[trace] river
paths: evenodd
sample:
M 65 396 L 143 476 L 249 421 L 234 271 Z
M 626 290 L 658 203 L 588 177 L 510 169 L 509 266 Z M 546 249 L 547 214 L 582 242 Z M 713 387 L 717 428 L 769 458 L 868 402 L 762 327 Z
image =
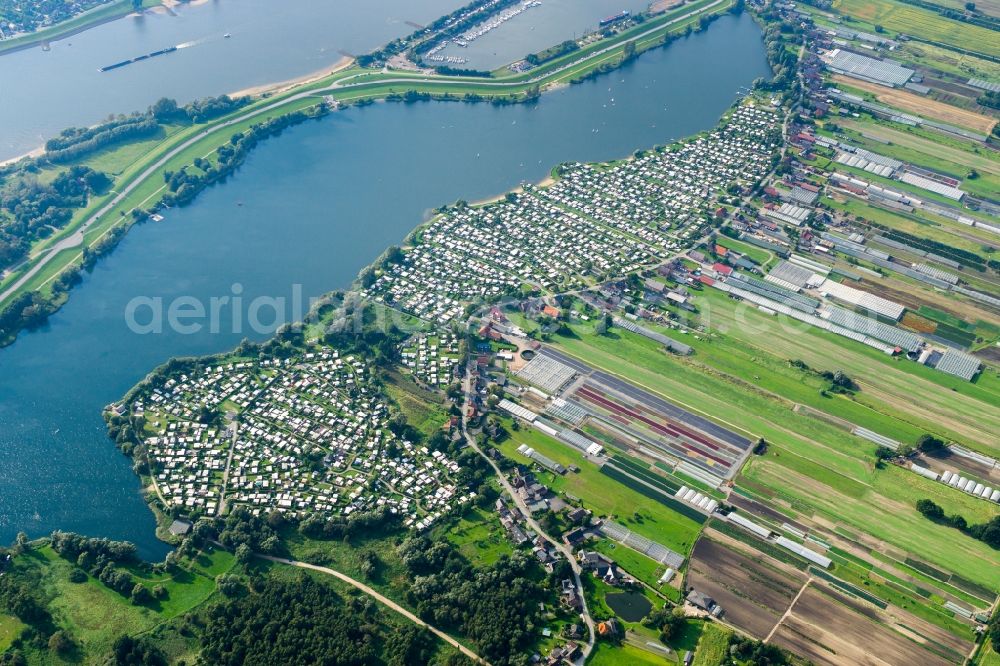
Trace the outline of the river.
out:
M 290 297 L 297 283 L 307 297 L 349 285 L 356 273 L 391 244 L 397 243 L 434 208 L 460 198 L 472 201 L 498 194 L 524 181 L 539 181 L 557 163 L 573 160 L 607 160 L 709 128 L 733 101 L 739 88 L 768 73 L 760 31 L 749 15 L 721 17 L 706 31 L 644 55 L 625 68 L 592 81 L 546 93 L 537 104 L 500 107 L 455 103 L 381 104 L 345 111 L 292 129 L 258 147 L 238 173 L 225 184 L 205 191 L 190 207 L 169 211 L 164 222 L 140 225 L 72 291 L 70 301 L 40 330 L 23 334 L 13 346 L 0 351 L 0 543 L 9 543 L 20 529 L 35 537 L 57 528 L 132 540 L 147 557 L 161 556 L 165 549 L 153 536 L 154 519 L 143 502 L 129 463 L 106 437 L 100 411 L 161 362 L 173 356 L 213 353 L 231 348 L 245 336 L 262 340 L 266 335 L 233 330 L 227 316 L 219 332 L 136 334 L 126 325 L 125 308 L 134 297 L 162 297 L 164 304 L 186 295 L 202 303 L 240 291 L 245 303 L 258 296 Z
M 198 0 L 176 6 L 169 13 L 163 8 L 113 21 L 52 43 L 49 52 L 36 47 L 0 56 L 0 160 L 20 155 L 38 147 L 66 127 L 95 124 L 111 114 L 143 110 L 162 96 L 172 97 L 183 103 L 198 98 L 300 77 L 332 66 L 346 54 L 366 53 L 395 38 L 409 34 L 414 29 L 407 21 L 425 24 L 466 4 L 465 0 Z M 177 44 L 186 46 L 175 52 L 108 72 L 98 72 L 100 67 Z

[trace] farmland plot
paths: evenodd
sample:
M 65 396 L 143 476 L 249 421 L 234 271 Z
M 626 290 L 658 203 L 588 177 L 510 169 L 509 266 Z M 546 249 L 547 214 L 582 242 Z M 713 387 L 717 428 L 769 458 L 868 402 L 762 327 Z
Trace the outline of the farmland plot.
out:
M 961 663 L 972 644 L 898 609 L 892 608 L 885 612 L 873 608 L 814 583 L 799 597 L 788 615 L 774 633 L 772 642 L 807 658 L 817 665 L 844 666 L 895 666 L 899 664 L 915 664 L 938 666 Z
M 759 638 L 765 638 L 780 619 L 806 580 L 805 574 L 771 560 L 761 553 L 752 556 L 749 552 L 721 543 L 723 537 L 712 529 L 705 532 L 713 538 L 700 538 L 691 557 L 688 578 L 688 585 L 712 597 L 725 611 L 724 620 Z

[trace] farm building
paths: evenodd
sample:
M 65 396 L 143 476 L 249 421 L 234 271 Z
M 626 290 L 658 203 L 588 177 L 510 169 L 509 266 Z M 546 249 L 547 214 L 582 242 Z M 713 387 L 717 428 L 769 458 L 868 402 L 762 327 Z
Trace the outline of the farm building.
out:
M 801 226 L 808 218 L 811 212 L 809 209 L 804 208 L 789 203 L 785 203 L 776 209 L 764 209 L 762 213 L 766 216 L 797 227 Z
M 913 76 L 914 70 L 902 66 L 892 60 L 880 60 L 841 49 L 834 49 L 823 56 L 829 70 L 856 78 L 894 87 L 902 86 Z
M 892 320 L 897 321 L 901 318 L 905 309 L 902 305 L 870 293 L 830 280 L 826 280 L 818 288 L 823 295 L 841 301 L 850 305 Z
M 981 361 L 976 357 L 954 349 L 947 349 L 934 367 L 938 370 L 971 381 L 980 370 L 982 366 Z
M 823 278 L 818 278 L 813 271 L 805 267 L 797 265 L 788 261 L 780 261 L 768 274 L 765 279 L 780 286 L 797 291 L 805 287 L 811 283 L 820 283 Z

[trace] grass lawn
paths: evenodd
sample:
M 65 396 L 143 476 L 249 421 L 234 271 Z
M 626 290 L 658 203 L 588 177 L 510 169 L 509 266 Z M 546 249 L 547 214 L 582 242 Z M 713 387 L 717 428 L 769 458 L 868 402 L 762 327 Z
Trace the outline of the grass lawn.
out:
M 993 650 L 992 646 L 988 638 L 982 648 L 979 652 L 974 662 L 976 666 L 1000 666 L 1000 654 Z
M 595 647 L 588 662 L 588 666 L 608 666 L 661 665 L 665 663 L 674 663 L 664 655 L 656 655 L 629 644 L 624 644 L 617 646 L 607 643 L 599 643 Z
M 407 536 L 403 533 L 385 535 L 377 534 L 351 542 L 340 540 L 320 540 L 304 537 L 295 530 L 288 529 L 283 532 L 282 537 L 294 559 L 332 568 L 363 582 L 402 605 L 409 607 L 403 596 L 409 577 L 396 549 L 396 544 Z M 365 551 L 373 551 L 378 555 L 379 563 L 372 577 L 366 577 L 361 570 L 361 554 Z
M 478 567 L 489 566 L 498 560 L 501 555 L 509 555 L 514 551 L 496 515 L 475 507 L 470 509 L 454 524 L 442 528 L 441 533 L 448 538 L 471 563 Z
M 625 571 L 656 589 L 660 589 L 658 582 L 659 578 L 665 570 L 665 566 L 632 549 L 608 539 L 602 539 L 588 542 L 585 547 L 604 554 L 613 560 Z
M 392 374 L 385 383 L 385 388 L 388 395 L 397 404 L 409 423 L 425 435 L 429 435 L 440 429 L 448 421 L 449 416 L 440 394 L 430 392 L 419 387 L 410 379 L 398 374 Z
M 135 635 L 148 631 L 200 605 L 215 592 L 215 576 L 230 570 L 234 561 L 233 556 L 223 550 L 200 554 L 192 561 L 184 562 L 176 574 L 152 575 L 137 569 L 130 570 L 136 581 L 151 589 L 157 585 L 164 585 L 168 597 L 139 607 L 92 577 L 81 583 L 71 583 L 68 576 L 74 565 L 60 557 L 48 545 L 29 551 L 17 559 L 16 566 L 25 568 L 29 574 L 37 578 L 42 593 L 48 598 L 55 621 L 83 645 L 88 654 L 106 654 L 117 637 L 124 633 Z
M 15 617 L 3 614 L 0 614 L 0 653 L 6 650 L 26 626 Z
M 575 496 L 598 516 L 610 516 L 635 532 L 660 543 L 682 554 L 689 552 L 700 529 L 698 523 L 677 513 L 666 506 L 621 484 L 602 474 L 599 469 L 570 447 L 536 430 L 524 427 L 516 432 L 507 427 L 512 436 L 499 446 L 504 454 L 520 463 L 531 464 L 531 460 L 516 452 L 517 447 L 523 443 L 565 466 L 576 465 L 582 470 L 578 473 L 568 472 L 563 476 L 542 470 L 536 474 L 541 482 L 556 491 Z

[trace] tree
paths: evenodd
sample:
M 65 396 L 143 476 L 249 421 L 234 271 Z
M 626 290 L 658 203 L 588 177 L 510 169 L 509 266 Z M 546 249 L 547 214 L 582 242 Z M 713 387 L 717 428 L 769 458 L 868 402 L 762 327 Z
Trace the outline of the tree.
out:
M 964 6 L 966 10 L 972 12 L 976 11 L 976 4 L 973 2 L 966 2 Z
M 235 550 L 235 557 L 237 562 L 244 565 L 248 563 L 252 557 L 252 552 L 250 548 L 247 544 L 239 544 Z
M 238 595 L 243 589 L 243 585 L 238 577 L 230 574 L 224 574 L 219 576 L 218 576 L 216 580 L 219 591 L 226 597 L 233 597 Z
M 144 639 L 138 639 L 127 635 L 123 635 L 114 642 L 112 653 L 106 662 L 106 666 L 167 666 L 167 661 L 163 654 L 155 645 Z
M 924 434 L 917 440 L 917 447 L 921 452 L 929 454 L 936 454 L 946 452 L 947 448 L 944 441 L 929 434 Z
M 930 499 L 921 499 L 916 502 L 916 509 L 923 515 L 929 519 L 937 521 L 944 519 L 944 512 L 942 508 Z
M 63 630 L 58 630 L 51 635 L 48 641 L 48 647 L 51 652 L 57 655 L 64 655 L 70 652 L 74 646 L 73 642 L 67 634 Z
M 894 450 L 888 447 L 884 446 L 877 446 L 875 453 L 876 460 L 881 463 L 886 460 L 892 459 L 897 454 Z
M 148 589 L 140 583 L 136 583 L 131 591 L 130 598 L 134 605 L 141 605 L 152 600 L 152 595 Z
M 27 535 L 23 531 L 17 533 L 13 550 L 15 554 L 21 554 L 28 550 L 29 546 L 29 541 Z

